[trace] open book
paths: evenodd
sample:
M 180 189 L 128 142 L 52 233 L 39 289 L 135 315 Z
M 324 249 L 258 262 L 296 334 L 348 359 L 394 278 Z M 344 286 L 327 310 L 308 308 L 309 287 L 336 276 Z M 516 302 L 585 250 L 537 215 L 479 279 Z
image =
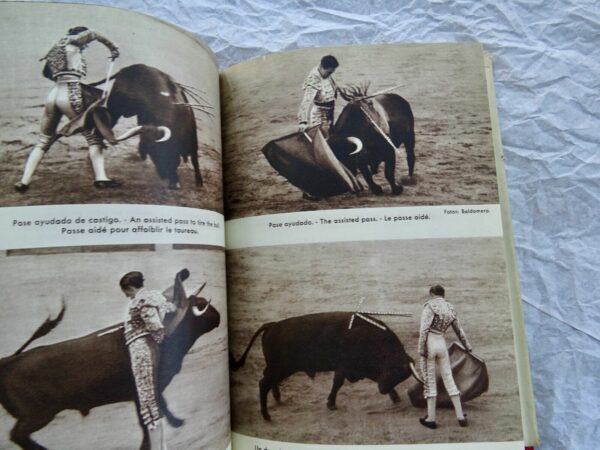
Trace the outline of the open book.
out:
M 79 5 L 0 3 L 2 70 L 0 221 L 0 283 L 4 296 L 0 322 L 3 337 L 0 352 L 0 448 L 121 449 L 141 448 L 274 449 L 350 448 L 520 450 L 538 440 L 489 57 L 478 44 L 423 44 L 356 46 L 300 50 L 270 55 L 219 71 L 210 50 L 188 33 L 152 18 L 115 9 Z

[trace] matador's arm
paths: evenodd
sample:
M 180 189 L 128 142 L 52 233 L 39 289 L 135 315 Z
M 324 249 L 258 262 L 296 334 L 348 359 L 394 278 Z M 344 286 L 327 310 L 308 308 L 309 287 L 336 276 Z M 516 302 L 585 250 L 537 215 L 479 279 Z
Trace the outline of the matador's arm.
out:
M 112 60 L 116 59 L 119 55 L 118 46 L 108 39 L 99 33 L 95 32 L 91 30 L 87 30 L 75 36 L 70 39 L 70 43 L 80 46 L 80 47 L 88 44 L 94 41 L 98 41 L 104 45 L 110 50 Z
M 434 318 L 434 313 L 429 305 L 425 305 L 422 314 L 421 319 L 420 332 L 418 344 L 418 351 L 421 356 L 426 357 L 427 355 L 427 339 L 429 332 L 431 324 Z
M 457 317 L 452 323 L 452 326 L 456 334 L 467 351 L 470 352 L 472 351 L 472 348 L 465 334 L 463 329 L 460 324 L 460 323 Z

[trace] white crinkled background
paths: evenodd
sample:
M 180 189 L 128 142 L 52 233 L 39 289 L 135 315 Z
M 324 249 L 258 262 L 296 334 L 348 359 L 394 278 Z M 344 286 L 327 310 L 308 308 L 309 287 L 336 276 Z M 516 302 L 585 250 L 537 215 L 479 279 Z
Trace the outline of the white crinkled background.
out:
M 541 450 L 592 450 L 600 448 L 600 149 L 600 3 L 596 1 L 433 1 L 330 1 L 326 2 L 245 0 L 223 3 L 212 1 L 79 0 L 78 2 L 117 6 L 153 15 L 191 31 L 207 43 L 215 53 L 222 68 L 262 54 L 302 47 L 367 43 L 481 41 L 492 56 L 515 238 L 519 263 L 540 434 L 542 439 Z

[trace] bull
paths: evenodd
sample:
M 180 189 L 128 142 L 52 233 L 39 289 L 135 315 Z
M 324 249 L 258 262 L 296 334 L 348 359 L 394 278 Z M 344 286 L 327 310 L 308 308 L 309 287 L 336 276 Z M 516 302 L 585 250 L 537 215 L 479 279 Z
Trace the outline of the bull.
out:
M 30 435 L 46 426 L 61 410 L 78 410 L 84 417 L 94 407 L 121 402 L 137 402 L 136 390 L 131 365 L 122 327 L 118 325 L 108 327 L 85 336 L 23 351 L 31 342 L 49 333 L 62 319 L 65 306 L 56 319 L 46 321 L 16 353 L 0 360 L 0 403 L 17 421 L 10 433 L 10 440 L 22 448 L 41 450 L 45 448 L 31 439 Z M 220 322 L 220 314 L 206 299 L 193 295 L 186 298 L 186 306 L 174 319 L 177 325 L 160 345 L 160 362 L 158 380 L 160 392 L 158 396 L 159 405 L 170 425 L 181 426 L 184 422 L 170 412 L 162 393 L 181 369 L 184 357 L 200 336 L 218 327 Z M 143 438 L 140 449 L 150 449 L 149 433 L 139 417 Z
M 395 177 L 396 159 L 396 149 L 404 144 L 408 168 L 408 176 L 405 180 L 406 185 L 414 183 L 415 147 L 414 117 L 409 103 L 397 94 L 387 93 L 371 96 L 367 95 L 367 86 L 340 90 L 341 96 L 349 102 L 343 109 L 332 130 L 328 143 L 336 157 L 355 175 L 359 170 L 373 194 L 382 195 L 383 189 L 373 179 L 373 174 L 377 173 L 380 165 L 384 163 L 384 174 L 390 186 L 393 195 L 399 195 L 403 190 L 402 183 L 396 183 Z M 358 139 L 362 145 L 362 151 L 356 152 Z
M 242 367 L 253 344 L 257 337 L 262 333 L 262 348 L 266 365 L 259 384 L 260 407 L 263 418 L 267 421 L 271 420 L 267 407 L 267 396 L 271 390 L 275 399 L 279 404 L 281 397 L 278 384 L 296 372 L 304 372 L 312 378 L 318 372 L 334 371 L 332 388 L 327 398 L 327 407 L 331 410 L 336 410 L 336 397 L 345 380 L 353 382 L 366 378 L 376 382 L 380 393 L 389 396 L 395 403 L 400 400 L 394 388 L 412 375 L 420 381 L 415 369 L 413 359 L 406 353 L 402 344 L 398 337 L 380 321 L 366 315 L 369 322 L 362 319 L 353 320 L 353 312 L 327 312 L 293 317 L 277 322 L 266 323 L 259 328 L 252 337 L 244 353 L 237 362 L 230 352 L 230 369 L 235 371 Z
M 136 135 L 140 136 L 138 150 L 142 160 L 150 156 L 160 178 L 168 183 L 169 188 L 176 189 L 180 188 L 180 181 L 177 171 L 180 162 L 190 159 L 194 169 L 196 186 L 202 186 L 203 182 L 198 163 L 198 146 L 195 117 L 188 95 L 198 99 L 198 94 L 174 81 L 169 75 L 155 68 L 142 64 L 135 64 L 124 68 L 109 78 L 114 80 L 107 98 L 103 98 L 103 91 L 94 87 L 108 80 L 103 80 L 83 86 L 84 97 L 89 107 L 81 116 L 77 117 L 60 130 L 60 134 L 68 136 L 85 128 L 94 128 L 112 145 Z M 116 137 L 112 129 L 122 117 L 132 117 L 137 116 L 138 125 L 124 134 Z M 205 109 L 209 106 L 197 106 L 209 114 Z
M 303 133 L 295 133 L 268 142 L 261 150 L 273 168 L 293 184 L 312 196 L 318 198 L 327 197 L 347 192 L 360 192 L 363 188 L 357 177 L 359 170 L 373 194 L 383 195 L 383 188 L 373 181 L 373 175 L 379 170 L 379 166 L 383 163 L 385 176 L 390 185 L 393 196 L 403 192 L 403 184 L 414 184 L 415 146 L 414 117 L 409 103 L 399 95 L 388 93 L 367 95 L 367 86 L 339 89 L 342 96 L 349 103 L 343 108 L 325 143 L 316 126 Z M 405 148 L 408 168 L 408 177 L 403 177 L 398 184 L 395 179 L 396 151 L 403 144 Z

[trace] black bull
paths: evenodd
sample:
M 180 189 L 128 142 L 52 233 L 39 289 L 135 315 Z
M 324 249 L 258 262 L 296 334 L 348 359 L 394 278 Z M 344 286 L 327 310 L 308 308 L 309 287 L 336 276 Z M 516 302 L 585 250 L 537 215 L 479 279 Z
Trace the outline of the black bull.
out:
M 31 434 L 47 425 L 60 411 L 68 409 L 77 410 L 83 415 L 87 415 L 92 408 L 103 405 L 127 401 L 136 401 L 136 393 L 129 355 L 122 328 L 115 330 L 117 324 L 82 337 L 35 348 L 0 360 L 0 403 L 17 421 L 10 434 L 11 440 L 25 449 L 44 449 L 30 438 Z M 160 364 L 158 377 L 160 390 L 159 403 L 167 419 L 174 427 L 184 423 L 171 414 L 161 393 L 181 369 L 183 358 L 201 335 L 219 326 L 221 316 L 204 298 L 190 296 L 188 309 L 178 326 L 160 345 Z M 144 438 L 141 448 L 149 448 L 147 429 L 143 426 Z M 194 312 L 208 307 L 202 316 L 195 316 Z M 40 333 L 38 329 L 33 338 L 40 337 L 51 330 Z
M 101 82 L 83 85 L 84 98 L 87 105 L 93 105 L 86 113 L 63 128 L 60 134 L 69 135 L 84 129 L 93 127 L 112 145 L 139 133 L 140 139 L 138 150 L 143 160 L 149 154 L 161 179 L 168 181 L 170 188 L 178 188 L 180 184 L 177 169 L 181 161 L 191 160 L 194 169 L 196 184 L 202 186 L 202 180 L 198 160 L 198 146 L 195 117 L 184 88 L 173 80 L 169 75 L 155 68 L 141 64 L 136 64 L 124 68 L 110 78 L 115 79 L 106 106 L 103 106 L 102 91 L 94 86 Z M 121 117 L 132 117 L 137 116 L 138 127 L 120 137 L 115 136 L 112 129 Z
M 271 389 L 276 401 L 280 401 L 279 383 L 296 372 L 305 372 L 312 378 L 317 372 L 334 371 L 333 385 L 327 400 L 328 409 L 335 409 L 337 393 L 346 379 L 353 382 L 366 378 L 376 381 L 380 393 L 389 395 L 393 402 L 399 401 L 399 397 L 394 388 L 412 374 L 417 377 L 412 358 L 407 355 L 399 338 L 379 320 L 368 318 L 386 329 L 380 328 L 357 317 L 353 321 L 351 312 L 330 312 L 299 316 L 265 324 L 255 332 L 239 362 L 230 353 L 230 368 L 235 371 L 242 366 L 255 339 L 262 333 L 262 347 L 266 365 L 259 386 L 261 412 L 265 420 L 270 420 L 267 405 L 267 395 Z
M 374 195 L 381 195 L 384 191 L 373 179 L 373 175 L 379 170 L 379 166 L 384 162 L 384 174 L 394 195 L 400 194 L 403 189 L 402 183 L 397 183 L 395 178 L 396 158 L 396 149 L 404 145 L 407 160 L 408 174 L 405 184 L 414 183 L 415 147 L 414 117 L 409 103 L 399 95 L 387 93 L 364 99 L 353 100 L 344 107 L 333 128 L 327 142 L 331 152 L 347 169 L 341 169 L 334 165 L 323 166 L 322 158 L 313 156 L 313 145 L 300 132 L 271 141 L 263 147 L 262 152 L 273 167 L 293 184 L 309 194 L 319 197 L 326 197 L 343 193 L 348 191 L 357 192 L 361 186 L 356 180 L 351 183 L 343 182 L 347 177 L 346 170 L 355 176 L 359 170 Z M 308 133 L 314 135 L 314 131 Z

